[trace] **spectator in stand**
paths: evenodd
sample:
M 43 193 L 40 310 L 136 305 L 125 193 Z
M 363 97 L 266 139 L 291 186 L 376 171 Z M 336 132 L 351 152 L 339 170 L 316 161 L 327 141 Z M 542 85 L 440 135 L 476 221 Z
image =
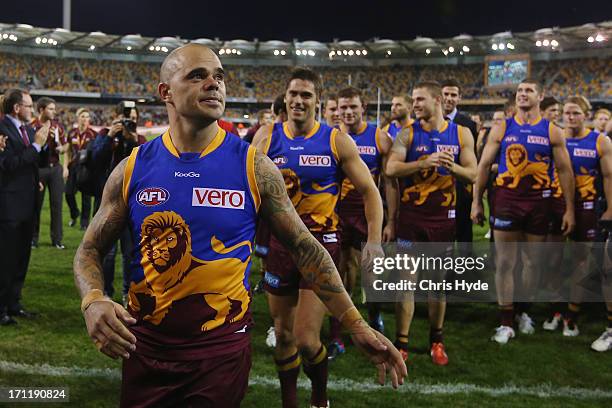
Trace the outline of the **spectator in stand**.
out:
M 62 206 L 65 182 L 68 176 L 68 164 L 66 159 L 63 165 L 60 161 L 60 154 L 64 154 L 69 147 L 66 143 L 64 127 L 56 119 L 56 103 L 52 98 L 42 97 L 37 100 L 36 106 L 38 115 L 30 125 L 37 131 L 48 124 L 49 129 L 46 142 L 42 147 L 39 157 L 39 180 L 43 187 L 39 192 L 35 216 L 34 231 L 32 239 L 32 247 L 38 247 L 40 227 L 40 216 L 44 200 L 45 191 L 48 186 L 49 194 L 51 221 L 50 225 L 51 235 L 51 244 L 58 249 L 65 249 L 65 245 L 62 243 L 63 235 Z
M 259 128 L 265 125 L 274 124 L 274 115 L 270 109 L 265 109 L 258 111 L 257 116 L 258 120 L 257 124 L 251 127 L 243 139 L 244 140 L 249 143 L 253 142 L 252 141 L 253 137 Z
M 70 209 L 70 218 L 69 227 L 75 226 L 80 215 L 80 226 L 81 230 L 85 230 L 89 223 L 91 209 L 92 195 L 81 192 L 81 211 L 79 211 L 76 201 L 77 183 L 77 167 L 80 154 L 87 154 L 86 148 L 89 143 L 95 139 L 96 135 L 95 131 L 90 126 L 90 114 L 88 109 L 84 108 L 79 108 L 76 113 L 78 123 L 77 127 L 70 130 L 68 134 L 68 142 L 70 146 L 67 157 L 69 173 L 68 179 L 66 185 L 66 201 Z

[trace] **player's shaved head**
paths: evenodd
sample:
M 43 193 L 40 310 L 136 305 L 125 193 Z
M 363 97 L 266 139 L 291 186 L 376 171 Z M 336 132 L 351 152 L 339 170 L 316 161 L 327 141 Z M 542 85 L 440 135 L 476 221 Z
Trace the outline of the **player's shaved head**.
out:
M 186 59 L 199 53 L 209 54 L 215 58 L 218 58 L 215 53 L 208 47 L 204 45 L 195 43 L 190 43 L 173 50 L 164 60 L 161 66 L 160 73 L 160 81 L 167 83 L 175 72 L 176 72 L 182 67 L 185 60 Z

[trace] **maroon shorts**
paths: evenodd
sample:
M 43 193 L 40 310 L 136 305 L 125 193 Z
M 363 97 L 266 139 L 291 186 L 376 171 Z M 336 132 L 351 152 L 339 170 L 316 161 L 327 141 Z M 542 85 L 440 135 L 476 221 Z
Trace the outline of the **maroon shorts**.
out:
M 417 242 L 454 242 L 456 234 L 456 224 L 454 218 L 443 218 L 429 219 L 421 214 L 414 213 L 409 211 L 400 211 L 398 222 L 396 228 L 396 233 L 398 242 L 404 241 Z
M 595 203 L 591 201 L 587 201 L 583 202 L 577 202 L 575 205 L 575 220 L 576 224 L 574 230 L 571 234 L 571 239 L 577 242 L 593 242 L 597 240 L 598 236 L 598 218 L 594 206 Z
M 135 353 L 131 353 L 130 358 L 123 361 L 121 393 L 121 407 L 207 407 L 212 408 L 239 407 L 247 389 L 249 373 L 251 366 L 251 348 L 250 344 L 239 352 L 217 356 L 201 360 L 181 361 L 170 361 L 158 360 Z
M 299 289 L 312 289 L 312 285 L 304 279 L 293 261 L 291 254 L 278 240 L 273 234 L 270 241 L 270 251 L 266 259 L 266 270 L 264 276 L 264 289 L 268 292 L 274 295 L 280 296 L 295 295 Z M 331 256 L 337 268 L 339 264 L 340 254 L 340 236 L 339 232 L 319 233 L 312 232 L 313 236 L 322 244 Z
M 528 196 L 520 194 L 505 188 L 496 188 L 494 202 L 494 221 L 492 227 L 494 230 L 505 231 L 522 231 L 529 234 L 538 235 L 545 235 L 549 232 L 551 200 L 549 190 L 532 193 Z
M 562 235 L 562 224 L 563 216 L 565 212 L 565 200 L 562 198 L 552 198 L 551 202 L 551 206 L 549 226 L 549 234 L 554 235 Z
M 255 247 L 254 254 L 259 257 L 264 258 L 266 257 L 269 251 L 269 246 L 271 234 L 270 226 L 261 217 L 257 225 L 255 240 Z
M 342 241 L 341 243 L 343 248 L 351 247 L 361 251 L 362 246 L 367 240 L 367 220 L 364 213 L 359 214 L 341 214 L 339 215 L 342 231 Z

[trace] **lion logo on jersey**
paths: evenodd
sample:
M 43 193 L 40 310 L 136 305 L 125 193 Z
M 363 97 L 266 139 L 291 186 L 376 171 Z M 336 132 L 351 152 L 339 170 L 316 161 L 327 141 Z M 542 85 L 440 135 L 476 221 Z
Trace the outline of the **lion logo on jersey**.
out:
M 413 197 L 414 205 L 422 205 L 427 201 L 430 195 L 439 190 L 444 195 L 444 201 L 439 205 L 447 207 L 454 202 L 455 194 L 453 177 L 448 175 L 440 175 L 435 168 L 429 168 L 420 171 L 413 177 L 414 184 L 404 189 L 401 200 L 403 202 L 409 202 L 412 194 L 416 193 L 416 197 Z M 423 155 L 417 160 L 425 160 L 429 155 Z
M 533 189 L 545 188 L 550 186 L 550 178 L 548 174 L 549 162 L 538 154 L 536 157 L 536 162 L 530 162 L 528 159 L 528 153 L 525 147 L 520 144 L 511 144 L 506 150 L 506 161 L 507 171 L 499 175 L 496 184 L 503 187 L 509 177 L 513 180 L 505 187 L 512 188 L 516 188 L 523 177 L 531 176 L 535 182 L 532 186 Z
M 576 189 L 580 195 L 580 199 L 586 201 L 595 199 L 597 195 L 597 191 L 595 187 L 595 179 L 597 175 L 597 170 L 590 171 L 586 168 L 584 166 L 580 166 L 579 172 L 575 173 L 575 181 Z
M 219 254 L 229 254 L 244 246 L 249 246 L 249 255 L 244 259 L 229 257 L 208 261 L 198 259 L 192 256 L 192 242 L 189 227 L 180 215 L 171 211 L 153 213 L 144 219 L 141 228 L 141 240 L 140 245 L 142 257 L 141 262 L 146 278 L 138 283 L 132 283 L 130 290 L 130 307 L 136 311 L 140 310 L 137 297 L 131 293 L 145 293 L 155 298 L 155 307 L 153 311 L 142 318 L 156 325 L 161 323 L 174 302 L 191 295 L 202 295 L 207 304 L 217 312 L 214 318 L 202 323 L 202 331 L 210 330 L 225 323 L 233 304 L 240 303 L 240 312 L 228 322 L 240 321 L 247 310 L 250 299 L 243 281 L 250 257 L 251 242 L 245 241 L 228 248 L 214 236 L 210 239 L 212 250 Z
M 288 168 L 283 168 L 285 169 L 281 169 L 281 173 L 284 179 L 285 186 L 289 197 L 294 207 L 297 207 L 303 198 L 303 192 L 301 191 L 300 180 L 296 173 L 292 170 Z

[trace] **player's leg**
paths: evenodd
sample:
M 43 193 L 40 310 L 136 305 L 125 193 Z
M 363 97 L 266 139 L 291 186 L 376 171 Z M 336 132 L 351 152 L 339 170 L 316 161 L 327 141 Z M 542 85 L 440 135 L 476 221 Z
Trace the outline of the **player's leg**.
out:
M 598 339 L 596 339 L 591 345 L 591 349 L 600 352 L 608 351 L 612 350 L 612 234 L 609 227 L 604 227 L 608 230 L 607 234 L 608 237 L 604 247 L 604 253 L 603 266 L 600 270 L 601 276 L 601 282 L 603 298 L 606 303 L 607 315 L 607 327 Z
M 403 359 L 407 361 L 408 355 L 408 340 L 410 331 L 411 323 L 413 319 L 415 306 L 414 301 L 414 295 L 411 291 L 407 291 L 404 295 L 402 293 L 403 299 L 395 304 L 396 330 L 396 338 L 394 344 L 401 354 Z
M 264 288 L 268 294 L 268 304 L 274 324 L 274 331 L 276 339 L 276 345 L 274 351 L 274 357 L 281 386 L 281 392 L 283 404 L 283 408 L 292 408 L 297 407 L 297 379 L 299 375 L 301 361 L 296 344 L 293 329 L 297 304 L 300 276 L 298 271 L 291 259 L 291 255 L 273 235 L 270 241 L 270 250 L 266 259 L 266 268 L 264 280 Z
M 542 234 L 540 235 L 529 233 L 524 233 L 525 242 L 519 243 L 522 268 L 520 272 L 520 281 L 515 283 L 514 298 L 521 300 L 515 303 L 516 309 L 516 319 L 518 323 L 520 332 L 524 334 L 533 334 L 535 331 L 535 326 L 533 321 L 529 314 L 533 298 L 540 280 L 540 275 L 542 267 L 543 256 L 541 243 L 545 241 L 546 235 Z
M 295 322 L 293 330 L 297 346 L 303 358 L 303 365 L 304 371 L 311 381 L 312 386 L 311 399 L 311 405 L 317 407 L 327 407 L 327 394 L 328 364 L 327 350 L 320 340 L 320 331 L 326 311 L 325 307 L 314 291 L 307 289 L 300 289 L 297 309 L 295 315 Z
M 297 379 L 299 375 L 301 360 L 298 350 L 293 332 L 293 327 L 295 319 L 295 313 L 298 299 L 297 292 L 293 295 L 280 296 L 272 294 L 269 290 L 267 296 L 270 311 L 274 324 L 274 331 L 276 339 L 276 344 L 274 350 L 274 358 L 281 386 L 282 404 L 283 408 L 292 408 L 297 407 Z
M 339 272 L 345 288 L 350 296 L 352 292 L 349 286 L 351 278 L 350 279 L 352 264 L 354 263 L 353 254 L 351 246 L 346 243 L 345 239 L 347 236 L 348 228 L 343 230 L 343 240 L 341 248 Z M 339 320 L 332 316 L 329 316 L 329 337 L 330 341 L 328 345 L 328 355 L 330 360 L 334 359 L 345 352 L 345 348 L 341 336 L 341 324 Z
M 593 245 L 586 242 L 574 242 L 572 254 L 574 259 L 570 281 L 569 301 L 567 305 L 567 309 L 564 314 L 563 327 L 563 336 L 573 337 L 579 334 L 577 323 L 584 295 L 584 284 L 589 275 L 589 254 Z
M 513 329 L 514 309 L 513 305 L 514 297 L 514 273 L 518 260 L 518 242 L 522 236 L 521 231 L 505 231 L 494 229 L 493 233 L 495 242 L 496 260 L 495 282 L 496 286 L 500 316 L 500 325 L 492 339 L 499 343 L 504 344 L 515 335 Z
M 414 295 L 413 291 L 406 291 L 400 294 L 401 297 L 395 305 L 396 335 L 394 344 L 401 354 L 405 362 L 408 358 L 408 342 L 411 325 L 414 315 L 415 306 Z M 409 213 L 400 212 L 400 218 L 396 228 L 397 232 L 397 248 L 400 253 L 410 253 L 414 243 L 426 240 L 426 234 L 424 230 Z M 418 280 L 418 273 L 407 273 L 401 278 L 417 282 Z
M 446 298 L 444 290 L 431 290 L 428 294 L 428 314 L 430 326 L 429 341 L 430 339 L 430 354 L 432 358 L 432 362 L 437 365 L 447 365 L 449 360 L 444 346 L 443 331 L 446 309 Z M 453 242 L 455 238 L 455 233 L 456 227 L 454 222 L 450 222 L 443 224 L 441 223 L 433 228 L 427 229 L 427 241 L 440 244 L 447 243 L 446 247 L 436 251 L 433 255 L 443 257 L 452 257 L 454 250 Z M 446 277 L 446 270 L 435 270 L 430 278 L 436 283 L 441 283 L 445 281 Z
M 563 316 L 564 303 L 559 301 L 560 299 L 562 287 L 562 280 L 560 274 L 564 253 L 562 244 L 565 240 L 564 235 L 548 234 L 545 242 L 558 245 L 554 246 L 555 250 L 550 251 L 546 254 L 547 258 L 541 281 L 541 285 L 549 292 L 554 301 L 551 304 L 549 318 L 543 322 L 543 330 L 554 331 L 560 326 Z

